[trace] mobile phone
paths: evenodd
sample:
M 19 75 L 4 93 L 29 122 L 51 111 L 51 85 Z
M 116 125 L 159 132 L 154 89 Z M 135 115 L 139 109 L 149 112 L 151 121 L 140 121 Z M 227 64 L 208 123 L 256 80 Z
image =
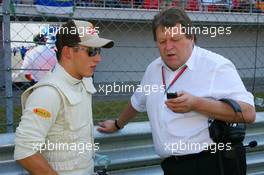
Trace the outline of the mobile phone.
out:
M 177 98 L 178 97 L 177 92 L 173 93 L 167 93 L 167 99 Z

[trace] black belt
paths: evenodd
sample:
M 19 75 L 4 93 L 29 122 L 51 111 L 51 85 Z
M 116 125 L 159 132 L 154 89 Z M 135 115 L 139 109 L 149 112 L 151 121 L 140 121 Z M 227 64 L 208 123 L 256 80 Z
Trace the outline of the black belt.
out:
M 210 156 L 211 154 L 215 154 L 207 150 L 203 151 L 199 153 L 186 155 L 179 156 L 176 156 L 174 155 L 167 158 L 165 158 L 165 160 L 176 161 L 176 162 L 188 160 L 191 160 L 203 157 Z

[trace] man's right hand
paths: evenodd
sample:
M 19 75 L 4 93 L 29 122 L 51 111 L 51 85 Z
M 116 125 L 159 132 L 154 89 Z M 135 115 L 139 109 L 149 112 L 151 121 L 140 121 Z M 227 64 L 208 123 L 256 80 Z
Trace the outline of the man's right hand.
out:
M 115 125 L 115 120 L 106 120 L 102 122 L 100 122 L 98 123 L 99 127 L 97 129 L 99 132 L 110 133 L 118 131 L 118 129 Z

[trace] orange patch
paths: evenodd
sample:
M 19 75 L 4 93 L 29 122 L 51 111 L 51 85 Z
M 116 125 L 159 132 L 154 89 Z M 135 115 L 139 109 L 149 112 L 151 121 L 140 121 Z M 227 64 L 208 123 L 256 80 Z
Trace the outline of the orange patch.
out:
M 51 113 L 45 109 L 41 108 L 35 108 L 33 111 L 35 114 L 42 118 L 47 119 L 51 117 Z

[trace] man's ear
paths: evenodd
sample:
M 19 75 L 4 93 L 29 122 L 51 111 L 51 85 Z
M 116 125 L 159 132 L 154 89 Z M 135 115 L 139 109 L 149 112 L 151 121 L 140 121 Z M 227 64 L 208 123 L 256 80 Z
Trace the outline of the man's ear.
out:
M 70 54 L 71 56 L 71 51 L 70 47 L 66 46 L 65 45 L 62 49 L 61 54 L 61 59 L 70 59 L 71 58 Z

